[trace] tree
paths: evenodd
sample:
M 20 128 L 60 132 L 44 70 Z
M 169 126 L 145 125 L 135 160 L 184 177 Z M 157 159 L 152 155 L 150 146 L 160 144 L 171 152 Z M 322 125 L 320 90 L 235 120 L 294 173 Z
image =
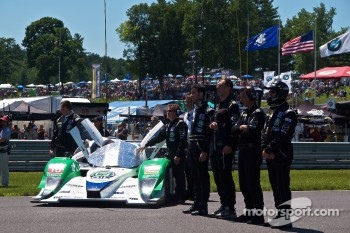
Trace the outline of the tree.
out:
M 73 81 L 69 75 L 69 71 L 75 70 L 82 71 L 85 57 L 84 50 L 82 46 L 83 42 L 83 38 L 78 34 L 72 37 L 69 30 L 65 28 L 62 21 L 51 17 L 45 17 L 32 23 L 26 28 L 25 38 L 23 39 L 22 44 L 27 49 L 27 59 L 29 68 L 34 67 L 38 70 L 38 76 L 36 82 L 39 83 L 56 83 L 59 78 L 62 83 L 68 81 Z
M 249 12 L 249 38 L 265 30 L 266 29 L 279 24 L 278 8 L 274 8 L 272 4 L 273 0 L 252 0 L 247 6 L 245 13 L 248 14 Z M 249 53 L 248 62 L 248 73 L 252 74 L 255 68 L 262 68 L 263 70 L 267 70 L 278 71 L 278 48 L 271 48 Z M 247 31 L 242 28 L 243 33 Z M 246 65 L 244 61 L 243 64 Z
M 288 19 L 284 28 L 284 34 L 283 38 L 286 38 L 282 41 L 286 41 L 304 34 L 309 31 L 315 30 L 315 23 L 316 25 L 316 41 L 317 63 L 319 67 L 324 67 L 325 63 L 325 60 L 320 58 L 318 48 L 321 45 L 331 39 L 329 35 L 334 36 L 334 31 L 332 28 L 333 18 L 336 13 L 336 8 L 331 7 L 329 11 L 326 10 L 325 6 L 322 2 L 319 7 L 313 8 L 314 12 L 307 12 L 304 8 L 295 16 L 291 19 Z M 314 52 L 305 53 L 297 54 L 293 56 L 287 56 L 286 58 L 282 59 L 287 63 L 291 61 L 295 64 L 293 68 L 300 73 L 308 73 L 314 70 Z
M 140 80 L 144 79 L 146 74 L 150 74 L 154 77 L 158 77 L 161 84 L 163 76 L 169 72 L 182 73 L 184 69 L 183 64 L 184 57 L 183 53 L 184 49 L 184 41 L 181 30 L 182 15 L 177 12 L 173 5 L 159 0 L 157 4 L 152 4 L 150 7 L 146 4 L 141 4 L 134 6 L 126 12 L 130 19 L 120 25 L 116 30 L 120 37 L 121 41 L 126 43 L 127 47 L 124 53 L 133 69 L 132 71 L 137 74 Z
M 3 83 L 20 83 L 19 77 L 21 73 L 25 70 L 25 51 L 21 50 L 21 49 L 18 44 L 16 44 L 14 39 L 12 38 L 0 38 L 0 82 Z
M 241 55 L 246 43 L 247 27 L 246 20 L 248 12 L 252 13 L 251 31 L 257 33 L 278 23 L 277 9 L 272 7 L 272 0 L 253 0 L 249 1 L 243 0 L 196 0 L 192 1 L 176 0 L 169 2 L 160 0 L 152 5 L 142 4 L 134 6 L 127 11 L 129 19 L 120 25 L 116 30 L 122 42 L 126 43 L 127 47 L 124 51 L 124 55 L 133 67 L 135 72 L 142 78 L 148 73 L 161 77 L 169 72 L 178 73 L 192 73 L 192 63 L 197 71 L 200 67 L 241 69 L 243 59 Z M 259 52 L 251 55 L 251 63 L 243 62 L 251 71 L 251 67 L 261 66 L 277 68 L 277 59 L 271 59 L 276 57 L 277 52 L 275 48 L 273 52 Z M 198 50 L 195 59 L 191 62 L 190 50 Z

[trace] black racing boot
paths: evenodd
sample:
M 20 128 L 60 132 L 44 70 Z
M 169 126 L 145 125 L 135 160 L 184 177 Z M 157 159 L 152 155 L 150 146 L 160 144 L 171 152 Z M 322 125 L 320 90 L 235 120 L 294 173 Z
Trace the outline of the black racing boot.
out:
M 274 229 L 289 229 L 293 228 L 290 218 L 289 214 L 291 209 L 289 208 L 285 208 L 287 209 L 279 209 L 277 214 L 269 223 L 270 227 Z
M 263 209 L 252 209 L 253 213 L 251 216 L 251 219 L 247 221 L 247 224 L 260 225 L 264 225 L 265 223 L 263 212 Z
M 208 207 L 207 203 L 200 203 L 198 209 L 198 210 L 191 212 L 191 215 L 196 216 L 207 216 L 208 214 Z
M 200 205 L 196 202 L 194 202 L 188 209 L 181 211 L 185 214 L 191 214 L 193 212 L 198 210 L 199 206 Z

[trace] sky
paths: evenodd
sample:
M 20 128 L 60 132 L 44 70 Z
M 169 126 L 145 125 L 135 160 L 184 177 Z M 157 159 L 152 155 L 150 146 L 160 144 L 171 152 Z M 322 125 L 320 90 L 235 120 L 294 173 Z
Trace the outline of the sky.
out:
M 21 44 L 25 34 L 25 28 L 33 22 L 38 20 L 43 17 L 52 17 L 61 20 L 70 31 L 71 35 L 78 33 L 84 38 L 84 42 L 83 46 L 87 52 L 96 53 L 101 56 L 105 56 L 105 36 L 104 31 L 105 27 L 104 14 L 104 0 L 7 0 L 0 0 L 0 37 L 9 38 L 14 38 L 17 44 Z M 334 18 L 333 29 L 338 31 L 342 27 L 350 27 L 348 12 L 350 5 L 350 1 L 344 0 L 274 0 L 274 7 L 278 7 L 278 11 L 281 17 L 283 24 L 289 19 L 296 15 L 303 8 L 312 13 L 314 8 L 319 6 L 322 1 L 328 10 L 332 7 L 336 8 L 337 14 Z M 150 4 L 157 1 L 151 0 L 106 0 L 106 6 L 107 56 L 118 59 L 123 57 L 124 44 L 120 42 L 117 34 L 115 30 L 119 25 L 127 20 L 126 11 L 134 5 L 142 3 Z

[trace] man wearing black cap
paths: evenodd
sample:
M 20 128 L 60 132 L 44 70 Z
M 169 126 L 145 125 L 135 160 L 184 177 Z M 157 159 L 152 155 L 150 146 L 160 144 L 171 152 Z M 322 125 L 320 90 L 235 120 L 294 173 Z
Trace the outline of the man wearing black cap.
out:
M 8 149 L 10 145 L 9 144 L 9 140 L 11 136 L 11 130 L 9 126 L 9 122 L 10 120 L 9 116 L 5 115 L 0 118 L 1 131 L 0 129 L 0 166 L 2 182 L 2 186 L 4 187 L 8 187 L 9 181 L 8 157 Z
M 266 123 L 262 133 L 262 157 L 266 159 L 269 177 L 269 179 L 273 193 L 276 208 L 278 212 L 277 216 L 269 222 L 272 228 L 291 228 L 292 226 L 288 214 L 291 210 L 290 170 L 293 157 L 293 149 L 291 141 L 292 140 L 297 122 L 297 116 L 295 111 L 290 109 L 287 99 L 289 92 L 289 88 L 284 82 L 277 80 L 272 83 L 270 87 L 264 87 L 269 90 L 267 102 L 270 107 L 267 117 Z

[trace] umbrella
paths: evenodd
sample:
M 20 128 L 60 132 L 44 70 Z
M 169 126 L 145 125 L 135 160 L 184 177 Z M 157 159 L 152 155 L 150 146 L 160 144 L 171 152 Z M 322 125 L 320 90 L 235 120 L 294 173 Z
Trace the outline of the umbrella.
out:
M 21 90 L 25 87 L 22 85 L 17 85 L 16 87 Z
M 214 78 L 221 78 L 222 77 L 222 73 L 216 73 L 214 76 Z
M 180 74 L 178 74 L 174 77 L 179 78 L 184 78 L 184 76 Z

